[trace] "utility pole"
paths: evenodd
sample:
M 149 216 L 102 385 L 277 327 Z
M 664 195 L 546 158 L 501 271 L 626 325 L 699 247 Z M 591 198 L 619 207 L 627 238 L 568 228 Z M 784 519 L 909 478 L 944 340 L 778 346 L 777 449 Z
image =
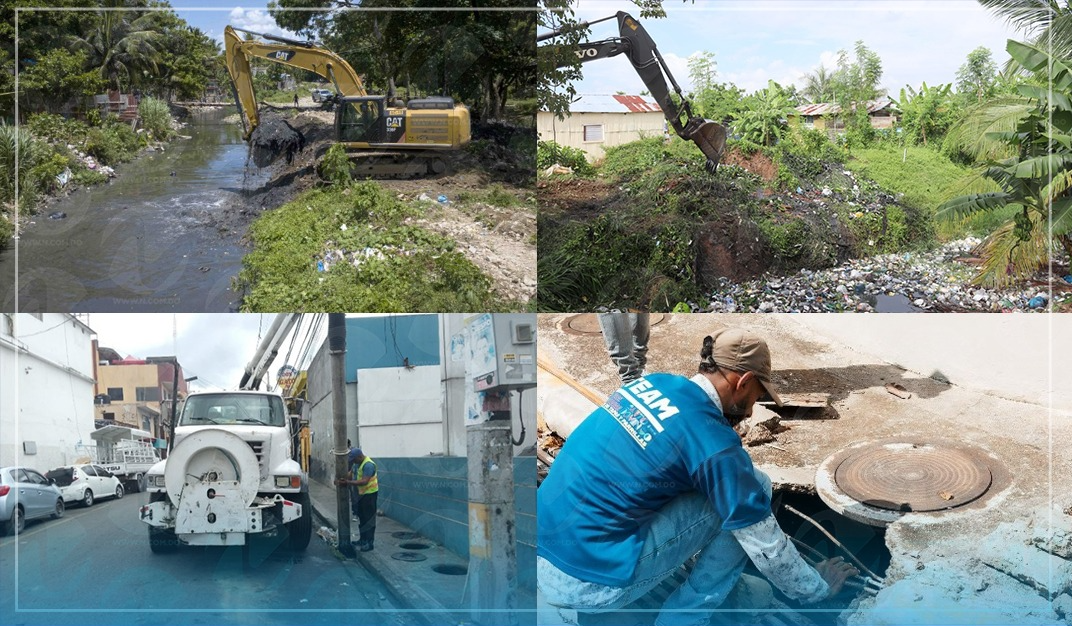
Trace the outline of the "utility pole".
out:
M 467 428 L 470 550 L 469 570 L 472 604 L 474 611 L 473 619 L 484 624 L 517 624 L 517 571 L 513 461 L 510 413 L 507 403 L 506 420 L 495 417 L 488 421 Z M 500 609 L 503 613 L 487 614 L 489 609 Z
M 329 353 L 331 357 L 332 373 L 333 442 L 333 448 L 335 456 L 335 478 L 348 477 L 348 449 L 346 442 L 345 348 L 346 341 L 345 314 L 339 314 L 329 314 L 328 331 Z M 338 551 L 349 558 L 355 557 L 356 553 L 351 542 L 351 512 L 349 486 L 337 486 Z

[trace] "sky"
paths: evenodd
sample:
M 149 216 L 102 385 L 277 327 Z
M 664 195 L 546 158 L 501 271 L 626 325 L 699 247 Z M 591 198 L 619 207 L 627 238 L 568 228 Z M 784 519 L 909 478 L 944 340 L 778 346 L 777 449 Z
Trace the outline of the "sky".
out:
M 99 346 L 112 348 L 123 357 L 177 356 L 185 377 L 197 376 L 199 380 L 190 382 L 191 390 L 237 389 L 243 372 L 259 345 L 258 336 L 267 332 L 275 316 L 271 314 L 222 313 L 218 314 L 110 314 L 96 313 L 81 317 L 97 334 Z M 280 351 L 280 355 L 268 370 L 270 378 L 274 383 L 277 371 L 282 364 L 291 341 L 288 337 Z M 296 346 L 291 354 L 294 362 L 299 348 Z M 305 316 L 304 324 L 309 324 L 311 316 Z M 306 334 L 303 329 L 299 341 Z
M 955 83 L 957 69 L 965 63 L 968 54 L 980 45 L 989 48 L 999 68 L 1007 59 L 1006 40 L 1024 38 L 973 0 L 877 0 L 867 1 L 845 0 L 746 0 L 697 0 L 693 3 L 668 0 L 663 4 L 668 17 L 642 19 L 636 6 L 627 1 L 581 0 L 575 4 L 577 19 L 589 21 L 624 11 L 634 16 L 652 37 L 675 78 L 686 92 L 691 86 L 687 68 L 687 57 L 701 51 L 713 52 L 717 67 L 716 82 L 731 82 L 749 93 L 767 86 L 767 80 L 804 87 L 803 76 L 823 65 L 829 70 L 835 69 L 838 50 L 852 50 L 857 39 L 880 56 L 883 66 L 882 84 L 895 99 L 905 85 Z M 584 80 L 574 85 L 578 94 L 638 94 L 646 89 L 623 55 L 585 64 Z M 590 40 L 600 40 L 618 35 L 615 20 L 591 26 Z

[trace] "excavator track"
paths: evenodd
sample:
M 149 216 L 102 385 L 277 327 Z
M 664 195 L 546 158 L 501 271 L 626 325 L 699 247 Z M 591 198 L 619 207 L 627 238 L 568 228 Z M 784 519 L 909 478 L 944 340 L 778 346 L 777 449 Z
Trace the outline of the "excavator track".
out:
M 373 178 L 378 179 L 408 179 L 438 176 L 449 172 L 450 168 L 447 157 L 440 151 L 431 150 L 423 151 L 362 151 L 348 151 L 351 176 L 355 179 Z M 326 180 L 321 173 L 321 180 Z

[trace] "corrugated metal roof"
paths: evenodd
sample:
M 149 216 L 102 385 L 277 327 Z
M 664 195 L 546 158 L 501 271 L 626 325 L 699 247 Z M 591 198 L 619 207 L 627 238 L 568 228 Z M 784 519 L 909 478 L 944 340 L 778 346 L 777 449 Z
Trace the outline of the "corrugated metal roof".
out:
M 817 103 L 800 105 L 794 108 L 799 114 L 807 116 L 818 116 L 836 114 L 841 111 L 840 105 L 833 103 Z M 884 109 L 888 107 L 892 104 L 892 100 L 887 97 L 876 100 L 867 102 L 868 113 L 873 113 Z
M 619 94 L 611 95 L 587 94 L 580 96 L 578 100 L 570 104 L 570 111 L 574 113 L 620 113 L 643 112 L 661 112 L 659 105 L 653 101 L 638 95 L 623 95 Z

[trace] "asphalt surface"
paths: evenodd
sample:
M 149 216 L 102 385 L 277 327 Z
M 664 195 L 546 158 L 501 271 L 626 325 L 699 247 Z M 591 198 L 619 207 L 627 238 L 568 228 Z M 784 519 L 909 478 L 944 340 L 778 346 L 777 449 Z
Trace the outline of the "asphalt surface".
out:
M 73 505 L 62 519 L 30 522 L 22 535 L 0 537 L 0 624 L 343 624 L 378 624 L 410 626 L 415 618 L 397 610 L 388 590 L 359 562 L 337 559 L 331 546 L 314 536 L 306 551 L 296 555 L 262 537 L 245 547 L 182 547 L 174 554 L 153 555 L 147 544 L 147 530 L 138 517 L 138 507 L 147 500 L 146 494 L 131 494 L 120 500 L 100 502 L 88 509 Z

